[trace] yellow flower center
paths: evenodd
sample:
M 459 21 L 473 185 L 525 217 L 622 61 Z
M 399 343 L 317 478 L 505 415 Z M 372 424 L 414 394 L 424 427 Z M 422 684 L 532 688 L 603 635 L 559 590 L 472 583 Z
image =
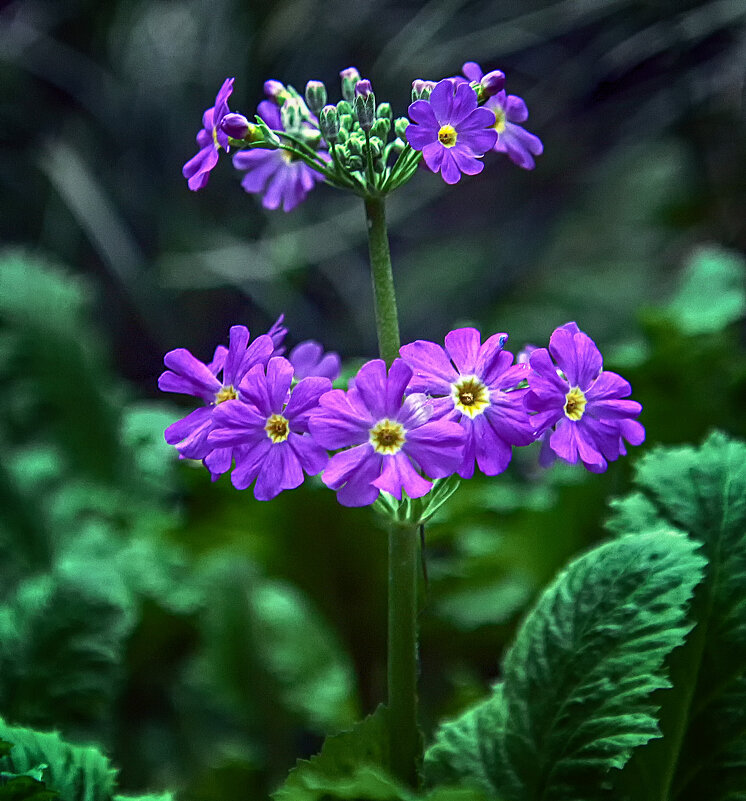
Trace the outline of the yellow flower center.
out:
M 229 400 L 238 399 L 238 392 L 232 385 L 222 386 L 215 396 L 215 403 L 219 404 Z
M 450 125 L 443 125 L 438 132 L 438 139 L 445 147 L 450 148 L 456 144 L 457 138 L 457 131 Z
M 370 431 L 369 442 L 377 453 L 388 455 L 396 454 L 402 447 L 406 439 L 404 427 L 400 423 L 384 418 L 377 423 Z
M 566 402 L 564 408 L 565 415 L 571 420 L 575 421 L 579 421 L 583 416 L 587 401 L 583 391 L 577 387 L 573 387 L 566 395 Z
M 218 132 L 216 126 L 213 126 L 212 132 L 214 144 L 216 148 L 220 149 L 221 146 L 218 140 L 218 135 L 217 137 Z
M 495 122 L 492 127 L 496 130 L 498 134 L 503 133 L 506 127 L 506 115 L 504 110 L 499 108 L 493 108 L 492 110 L 495 116 Z
M 279 414 L 274 414 L 269 417 L 265 426 L 265 430 L 269 438 L 273 444 L 277 444 L 286 441 L 290 433 L 288 420 L 283 416 Z
M 458 381 L 451 385 L 451 395 L 455 408 L 472 419 L 483 413 L 490 404 L 489 391 L 486 385 L 475 375 L 461 376 Z

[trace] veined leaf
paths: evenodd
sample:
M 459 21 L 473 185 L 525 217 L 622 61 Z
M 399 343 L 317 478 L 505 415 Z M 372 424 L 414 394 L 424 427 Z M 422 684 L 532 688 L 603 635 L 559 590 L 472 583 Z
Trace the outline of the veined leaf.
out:
M 49 788 L 58 791 L 61 801 L 109 801 L 113 792 L 116 772 L 110 765 L 108 759 L 94 747 L 74 746 L 63 741 L 57 733 L 43 733 L 20 727 L 10 727 L 0 718 L 0 737 L 14 743 L 10 754 L 0 759 L 0 768 L 13 773 L 25 773 L 41 764 L 45 764 L 44 779 Z
M 320 753 L 309 760 L 299 760 L 283 784 L 272 796 L 273 801 L 316 801 L 330 794 L 340 798 L 362 798 L 381 801 L 400 798 L 400 787 L 384 772 L 388 764 L 389 740 L 387 722 L 387 709 L 380 705 L 374 713 L 355 725 L 352 729 L 326 738 Z M 339 795 L 347 786 L 355 795 Z
M 636 483 L 644 490 L 615 503 L 610 529 L 627 531 L 652 525 L 675 526 L 700 543 L 709 561 L 704 583 L 697 589 L 690 613 L 697 626 L 685 646 L 671 656 L 671 677 L 676 690 L 660 695 L 662 739 L 640 750 L 620 778 L 620 792 L 637 801 L 746 801 L 746 444 L 714 432 L 701 447 L 660 448 L 646 455 L 637 465 Z
M 607 797 L 610 769 L 623 767 L 634 749 L 659 735 L 651 692 L 670 686 L 663 667 L 665 656 L 683 642 L 689 627 L 684 614 L 694 587 L 701 579 L 705 559 L 695 553 L 697 545 L 680 534 L 658 531 L 624 537 L 599 547 L 575 560 L 547 589 L 522 626 L 504 664 L 504 682 L 496 687 L 491 697 L 455 721 L 443 725 L 426 756 L 426 774 L 435 781 L 462 780 L 509 801 L 592 801 Z

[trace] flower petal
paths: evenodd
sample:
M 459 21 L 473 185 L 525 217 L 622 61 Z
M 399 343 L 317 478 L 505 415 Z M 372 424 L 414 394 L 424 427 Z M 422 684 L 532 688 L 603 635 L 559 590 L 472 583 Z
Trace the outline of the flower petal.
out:
M 461 374 L 469 374 L 474 372 L 479 354 L 481 342 L 480 332 L 474 328 L 468 327 L 450 331 L 445 338 L 445 347 L 448 354 Z

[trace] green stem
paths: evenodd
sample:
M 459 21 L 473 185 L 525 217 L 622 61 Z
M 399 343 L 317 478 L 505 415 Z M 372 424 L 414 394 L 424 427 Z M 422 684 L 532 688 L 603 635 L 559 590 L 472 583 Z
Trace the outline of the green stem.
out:
M 380 356 L 390 365 L 399 354 L 400 342 L 397 307 L 394 286 L 385 216 L 385 205 L 383 197 L 369 197 L 364 198 L 367 223 L 367 229 L 374 299 L 376 325 Z
M 422 743 L 417 721 L 417 575 L 418 568 L 417 551 L 417 528 L 392 525 L 389 534 L 388 638 L 388 691 L 390 746 L 390 766 L 394 776 L 411 787 L 417 787 L 422 755 Z

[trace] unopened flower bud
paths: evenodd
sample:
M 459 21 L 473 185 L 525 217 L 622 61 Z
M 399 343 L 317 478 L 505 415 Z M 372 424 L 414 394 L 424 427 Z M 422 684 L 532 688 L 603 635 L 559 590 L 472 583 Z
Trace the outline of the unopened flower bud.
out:
M 265 81 L 264 86 L 264 91 L 267 97 L 273 100 L 280 105 L 283 101 L 284 96 L 287 92 L 286 87 L 279 80 L 270 79 Z
M 371 129 L 371 134 L 383 140 L 387 138 L 392 123 L 386 118 L 378 118 Z
M 342 95 L 345 101 L 352 103 L 355 95 L 355 87 L 360 79 L 360 74 L 356 67 L 350 67 L 340 72 L 341 86 Z
M 220 125 L 221 129 L 230 137 L 237 139 L 246 139 L 252 130 L 256 130 L 256 126 L 250 123 L 244 115 L 237 113 L 229 113 L 223 117 Z
M 482 76 L 480 83 L 481 88 L 485 98 L 488 98 L 495 95 L 503 89 L 505 84 L 505 76 L 503 72 L 499 70 L 494 70 Z
M 311 80 L 306 84 L 305 94 L 305 98 L 309 108 L 317 116 L 321 110 L 325 106 L 327 99 L 327 93 L 325 85 L 321 81 Z
M 347 143 L 348 148 L 350 153 L 357 156 L 362 156 L 365 140 L 359 133 L 350 137 Z
M 391 122 L 393 115 L 391 106 L 388 102 L 384 102 L 379 104 L 377 110 L 376 115 L 378 119 L 386 119 Z
M 395 120 L 394 128 L 397 138 L 405 142 L 406 142 L 406 130 L 410 124 L 410 120 L 405 117 L 400 117 Z
M 411 97 L 413 102 L 420 99 L 428 100 L 432 91 L 436 84 L 434 81 L 430 81 L 417 79 L 412 82 L 412 93 Z
M 340 127 L 337 109 L 334 105 L 325 105 L 321 110 L 319 114 L 319 126 L 324 139 L 330 144 L 337 143 L 339 136 Z
M 375 121 L 375 95 L 369 88 L 366 93 L 365 88 L 362 93 L 357 93 L 355 97 L 355 110 L 357 118 L 361 128 L 365 131 L 370 131 Z M 370 87 L 370 81 L 360 81 L 357 85 L 356 90 L 362 84 L 366 84 Z
M 355 88 L 355 95 L 358 96 L 359 95 L 367 97 L 372 93 L 372 85 L 369 79 L 361 79 L 356 83 Z
M 352 171 L 362 171 L 364 164 L 362 157 L 355 155 L 351 155 L 347 162 L 348 169 Z
M 302 101 L 297 97 L 290 97 L 282 104 L 281 111 L 281 117 L 283 128 L 290 133 L 296 133 L 300 132 L 303 119 L 303 114 Z
M 337 111 L 339 115 L 351 115 L 353 108 L 350 102 L 342 100 L 336 104 Z

